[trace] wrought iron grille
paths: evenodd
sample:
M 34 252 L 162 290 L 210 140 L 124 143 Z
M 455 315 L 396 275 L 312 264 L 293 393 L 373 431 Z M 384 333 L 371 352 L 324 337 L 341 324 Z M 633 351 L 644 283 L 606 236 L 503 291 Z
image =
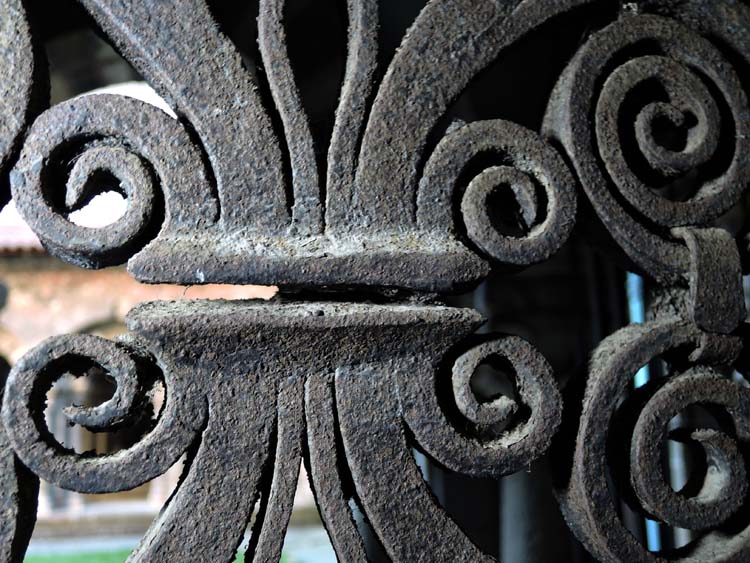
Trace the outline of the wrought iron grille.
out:
M 747 472 L 750 437 L 750 390 L 742 375 L 748 369 L 742 273 L 747 263 L 746 221 L 736 218 L 750 181 L 750 8 L 737 0 L 429 0 L 382 72 L 378 0 L 347 0 L 347 59 L 329 147 L 316 146 L 289 55 L 284 0 L 260 0 L 257 31 L 262 78 L 249 70 L 203 0 L 79 0 L 106 38 L 166 100 L 178 118 L 133 98 L 109 94 L 82 96 L 49 107 L 45 64 L 22 0 L 0 0 L 0 200 L 13 202 L 52 255 L 87 269 L 126 263 L 131 276 L 146 283 L 277 284 L 281 296 L 269 302 L 183 300 L 142 304 L 128 313 L 128 335 L 117 340 L 75 334 L 46 340 L 14 365 L 5 385 L 2 410 L 0 559 L 21 562 L 33 526 L 38 478 L 75 492 L 102 493 L 131 489 L 161 475 L 187 452 L 188 465 L 178 488 L 130 558 L 134 561 L 231 561 L 254 512 L 249 561 L 279 560 L 300 466 L 308 470 L 322 520 L 340 561 L 366 561 L 368 554 L 349 505 L 355 498 L 389 557 L 396 561 L 491 561 L 437 503 L 411 455 L 415 447 L 441 466 L 466 475 L 499 478 L 525 469 L 558 439 L 552 460 L 563 476 L 554 485 L 565 520 L 589 552 L 600 561 L 750 561 Z M 475 310 L 443 305 L 440 297 L 477 284 L 493 269 L 510 273 L 550 258 L 568 240 L 574 231 L 650 281 L 654 288 L 646 322 L 613 332 L 593 351 L 580 407 L 568 413 L 550 365 L 531 343 L 512 335 L 470 338 L 484 320 Z M 581 13 L 591 24 L 557 78 L 540 127 L 533 129 L 502 119 L 445 122 L 450 106 L 483 70 L 558 17 Z M 110 456 L 77 454 L 58 443 L 44 424 L 45 392 L 63 374 L 97 365 L 118 383 L 114 397 L 97 407 L 67 407 L 70 422 L 100 433 L 146 421 L 148 430 L 137 444 Z M 697 533 L 682 550 L 652 552 L 629 531 L 618 506 L 621 498 L 642 515 Z M 665 440 L 679 439 L 702 448 L 706 469 L 694 487 L 673 491 L 660 463 Z M 68 215 L 98 195 L 103 177 L 114 179 L 129 203 L 125 215 L 109 227 L 94 230 L 71 222 Z M 511 365 L 519 395 L 480 402 L 471 387 L 472 374 L 490 357 Z M 696 403 L 718 410 L 723 427 L 669 431 L 669 420 Z M 666 376 L 626 395 L 638 368 L 660 358 L 667 364 Z M 155 413 L 148 398 L 156 385 L 166 388 L 165 405 Z M 500 221 L 511 200 L 519 208 L 516 229 Z

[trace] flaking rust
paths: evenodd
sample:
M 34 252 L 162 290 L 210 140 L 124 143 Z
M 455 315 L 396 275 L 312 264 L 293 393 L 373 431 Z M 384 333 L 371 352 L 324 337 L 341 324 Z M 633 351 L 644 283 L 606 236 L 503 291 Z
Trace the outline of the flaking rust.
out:
M 180 120 L 140 101 L 112 94 L 83 96 L 45 108 L 43 70 L 21 0 L 0 0 L 0 203 L 9 184 L 16 207 L 51 254 L 91 269 L 125 263 L 135 279 L 151 283 L 277 284 L 283 296 L 268 302 L 184 301 L 145 303 L 129 312 L 127 334 L 115 341 L 82 334 L 48 338 L 16 363 L 4 388 L 0 445 L 3 488 L 0 558 L 21 562 L 32 529 L 37 478 L 83 493 L 104 493 L 134 488 L 163 473 L 186 452 L 191 452 L 184 478 L 129 560 L 231 562 L 254 511 L 256 515 L 246 561 L 279 560 L 301 462 L 306 466 L 323 522 L 340 561 L 365 561 L 368 555 L 349 506 L 354 498 L 393 561 L 490 561 L 436 502 L 410 453 L 415 446 L 442 466 L 466 475 L 499 478 L 525 468 L 546 452 L 565 415 L 552 368 L 531 344 L 513 335 L 467 339 L 483 322 L 478 312 L 439 305 L 436 296 L 477 285 L 493 267 L 512 271 L 548 259 L 565 243 L 576 225 L 604 227 L 610 238 L 589 238 L 656 286 L 649 322 L 619 329 L 594 350 L 572 453 L 554 460 L 568 476 L 556 488 L 565 519 L 592 555 L 605 562 L 750 561 L 750 524 L 743 520 L 747 505 L 748 389 L 727 375 L 746 364 L 741 262 L 748 262 L 746 244 L 717 226 L 717 219 L 738 204 L 750 183 L 750 112 L 747 88 L 750 63 L 750 8 L 733 0 L 611 2 L 607 0 L 432 0 L 421 10 L 378 84 L 378 1 L 350 0 L 346 68 L 324 175 L 287 51 L 284 0 L 261 0 L 258 23 L 260 55 L 272 100 L 261 100 L 260 90 L 203 0 L 80 0 L 106 37 L 173 108 Z M 437 142 L 430 141 L 452 103 L 482 70 L 540 27 L 583 6 L 604 8 L 558 77 L 539 132 L 501 119 L 453 124 Z M 94 408 L 67 407 L 64 414 L 72 423 L 100 432 L 145 422 L 146 432 L 134 446 L 109 456 L 79 455 L 56 442 L 44 424 L 44 394 L 57 378 L 97 366 L 118 383 L 113 398 Z M 698 493 L 672 491 L 659 463 L 670 419 L 694 404 L 711 404 L 725 412 L 730 429 L 684 429 L 679 437 L 702 448 L 710 468 Z M 675 552 L 652 552 L 627 529 L 618 507 L 622 496 L 638 514 L 701 534 L 700 539 Z M 76 225 L 67 217 L 99 192 L 95 179 L 104 172 L 118 180 L 129 207 L 114 224 L 95 230 Z M 511 366 L 519 397 L 479 401 L 469 383 L 480 363 L 499 357 Z M 626 398 L 636 370 L 659 357 L 669 364 L 668 376 Z M 519 207 L 519 229 L 505 230 L 493 205 L 498 190 L 510 190 Z M 165 406 L 155 413 L 149 399 L 156 385 L 166 388 Z M 305 301 L 298 290 L 329 291 L 329 301 Z M 282 140 L 273 129 L 269 104 L 279 113 Z M 687 183 L 692 189 L 671 199 L 664 194 Z M 490 155 L 491 164 L 476 172 L 476 163 Z M 363 302 L 366 289 L 380 304 Z M 626 419 L 633 428 L 611 428 Z

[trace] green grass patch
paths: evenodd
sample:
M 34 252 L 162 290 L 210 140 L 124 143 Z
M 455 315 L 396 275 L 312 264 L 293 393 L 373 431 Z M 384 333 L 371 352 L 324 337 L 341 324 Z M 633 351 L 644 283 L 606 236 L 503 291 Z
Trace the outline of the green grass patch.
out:
M 71 554 L 26 556 L 23 563 L 124 563 L 131 552 L 127 551 L 120 551 L 101 553 Z M 243 563 L 243 555 L 240 553 L 234 563 Z M 288 560 L 282 556 L 280 563 L 284 563 Z
M 120 551 L 101 553 L 71 554 L 28 556 L 24 558 L 24 563 L 123 563 L 131 553 L 128 549 L 124 551 Z

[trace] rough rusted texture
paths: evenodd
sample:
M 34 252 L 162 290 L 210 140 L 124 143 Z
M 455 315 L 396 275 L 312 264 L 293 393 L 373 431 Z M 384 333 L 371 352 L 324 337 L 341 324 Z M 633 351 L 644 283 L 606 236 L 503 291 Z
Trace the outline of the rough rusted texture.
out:
M 295 84 L 294 75 L 286 50 L 286 40 L 283 17 L 286 0 L 263 0 L 260 4 L 260 14 L 258 20 L 258 30 L 260 51 L 275 103 L 283 123 L 293 179 L 294 203 L 291 212 L 291 225 L 288 233 L 306 236 L 320 235 L 323 230 L 323 206 L 312 134 Z
M 481 409 L 472 408 L 477 400 L 470 395 L 469 379 L 481 362 L 488 358 L 498 357 L 509 362 L 513 369 L 520 399 L 532 411 L 527 420 L 515 420 L 512 431 L 497 435 L 490 429 L 488 441 L 489 448 L 468 439 L 447 422 L 441 411 L 437 397 L 430 391 L 441 386 L 435 374 L 423 369 L 414 369 L 410 375 L 399 380 L 405 420 L 423 449 L 443 465 L 455 471 L 472 475 L 497 477 L 517 471 L 526 466 L 528 458 L 535 458 L 546 449 L 559 424 L 561 412 L 561 399 L 549 365 L 531 345 L 518 337 L 508 337 L 479 345 L 457 359 L 453 369 L 452 379 L 457 408 L 473 424 L 477 424 L 476 432 L 483 434 L 488 430 L 484 423 L 490 422 L 496 425 L 513 420 L 509 412 L 520 406 L 514 400 L 506 397 L 497 403 L 486 403 Z
M 316 151 L 286 51 L 282 1 L 261 1 L 259 23 L 260 53 L 273 98 L 283 124 L 284 144 L 275 139 L 270 118 L 259 100 L 254 77 L 242 67 L 232 45 L 212 23 L 202 0 L 105 2 L 88 0 L 83 3 L 113 42 L 197 133 L 192 139 L 177 130 L 182 126 L 155 117 L 122 135 L 102 125 L 153 111 L 132 109 L 133 102 L 115 99 L 104 102 L 77 99 L 50 110 L 34 127 L 12 180 L 22 213 L 54 254 L 85 267 L 98 267 L 129 259 L 129 270 L 138 279 L 150 282 L 206 283 L 215 282 L 251 283 L 338 288 L 352 286 L 388 287 L 447 292 L 479 281 L 488 271 L 486 256 L 514 265 L 542 260 L 567 239 L 575 213 L 574 181 L 563 162 L 543 140 L 511 123 L 492 122 L 494 143 L 476 142 L 473 151 L 449 142 L 457 157 L 443 146 L 438 155 L 426 155 L 426 139 L 451 100 L 502 49 L 567 7 L 564 2 L 552 9 L 544 2 L 527 2 L 516 10 L 495 5 L 478 8 L 473 1 L 433 2 L 426 7 L 406 37 L 378 90 L 368 116 L 368 104 L 377 57 L 377 6 L 372 0 L 352 0 L 349 5 L 350 36 L 347 66 L 329 154 L 326 179 L 317 168 Z M 76 185 L 96 173 L 109 172 L 125 184 L 146 185 L 164 198 L 147 202 L 133 193 L 127 193 L 144 229 L 119 223 L 96 244 L 85 245 L 66 233 L 81 230 L 67 224 L 67 213 L 89 200 L 85 197 L 60 197 L 67 172 L 40 175 L 39 157 L 54 154 L 64 167 L 100 145 L 122 145 L 154 172 L 150 183 L 140 181 L 140 173 L 96 155 L 87 156 L 89 176 L 78 173 Z M 485 198 L 470 197 L 461 214 L 454 212 L 457 174 L 483 149 L 513 160 L 527 187 L 544 191 L 549 202 L 529 219 L 548 215 L 538 226 L 531 220 L 527 241 L 513 251 L 493 226 Z M 183 196 L 161 172 L 172 168 L 199 178 Z M 168 140 L 161 155 L 143 151 L 151 135 Z M 467 192 L 492 191 L 506 176 L 481 180 L 483 191 L 475 185 Z M 70 113 L 85 115 L 96 104 L 97 122 L 79 123 Z M 289 149 L 290 176 L 284 177 L 280 145 Z M 465 245 L 458 234 L 466 230 L 485 255 Z M 205 153 L 208 159 L 180 159 L 179 153 Z M 431 165 L 423 174 L 416 164 L 429 156 Z M 461 39 L 475 32 L 480 39 L 476 44 Z M 459 76 L 446 77 L 458 60 Z
M 735 241 L 724 231 L 710 229 L 716 218 L 736 204 L 750 183 L 750 116 L 747 97 L 747 63 L 750 59 L 750 8 L 738 2 L 688 0 L 684 2 L 651 1 L 626 4 L 617 20 L 589 36 L 565 69 L 549 101 L 543 133 L 556 139 L 564 149 L 597 216 L 634 267 L 660 283 L 650 321 L 622 329 L 605 340 L 593 354 L 569 475 L 558 485 L 561 507 L 572 529 L 596 558 L 608 563 L 660 561 L 745 561 L 750 559 L 750 527 L 744 514 L 747 506 L 748 388 L 726 376 L 746 342 L 732 333 L 745 318 L 739 254 Z M 651 552 L 629 531 L 619 506 L 620 497 L 637 513 L 664 523 L 703 533 L 680 550 Z M 688 442 L 704 450 L 707 470 L 693 478 L 697 486 L 674 492 L 661 462 L 667 438 Z M 686 429 L 669 433 L 667 424 L 691 405 L 709 405 L 725 414 L 719 429 Z M 625 400 L 636 371 L 658 357 L 668 362 L 667 378 L 645 385 Z M 680 142 L 666 142 L 657 134 L 667 128 L 682 134 Z M 663 196 L 671 191 L 683 194 L 672 199 Z
M 25 129 L 44 105 L 47 97 L 46 81 L 42 75 L 40 58 L 37 53 L 39 48 L 32 45 L 31 32 L 22 0 L 0 0 L 0 80 L 0 209 L 8 202 L 10 195 L 7 173 L 15 163 Z
M 25 133 L 21 156 L 9 177 L 18 208 L 52 254 L 87 268 L 124 263 L 137 279 L 148 282 L 274 284 L 286 289 L 325 289 L 357 299 L 354 289 L 433 293 L 454 291 L 481 281 L 493 263 L 513 269 L 547 259 L 567 241 L 577 219 L 577 185 L 590 204 L 581 206 L 584 226 L 604 227 L 612 238 L 590 237 L 595 244 L 624 251 L 626 266 L 648 276 L 657 289 L 647 323 L 618 330 L 594 352 L 572 455 L 560 457 L 559 499 L 570 527 L 601 561 L 750 561 L 750 525 L 747 521 L 748 388 L 727 376 L 735 364 L 747 367 L 740 260 L 749 258 L 719 221 L 742 200 L 750 183 L 750 8 L 736 0 L 511 0 L 432 0 L 421 10 L 377 84 L 379 1 L 349 0 L 347 59 L 330 147 L 317 147 L 289 57 L 284 0 L 260 0 L 258 23 L 259 67 L 268 80 L 270 100 L 217 25 L 205 0 L 80 0 L 106 36 L 171 105 L 180 119 L 133 99 L 109 95 L 84 96 L 51 107 L 29 126 L 39 69 L 20 2 L 0 0 L 0 69 L 5 80 L 0 131 L 0 179 L 4 179 Z M 546 451 L 561 422 L 561 398 L 550 367 L 529 343 L 512 336 L 486 340 L 465 351 L 459 342 L 481 323 L 476 312 L 430 304 L 431 295 L 401 305 L 334 302 L 164 302 L 138 306 L 129 316 L 130 335 L 119 343 L 82 335 L 49 339 L 18 361 L 5 388 L 2 419 L 16 457 L 2 447 L 5 559 L 19 559 L 30 530 L 19 522 L 25 470 L 68 489 L 100 493 L 135 487 L 161 473 L 187 451 L 189 465 L 180 486 L 130 559 L 134 561 L 231 561 L 254 509 L 257 513 L 247 560 L 278 560 L 301 462 L 306 465 L 332 543 L 341 561 L 362 561 L 368 556 L 349 507 L 357 501 L 389 557 L 397 561 L 480 561 L 488 559 L 435 501 L 411 454 L 415 446 L 444 468 L 473 476 L 498 477 L 521 470 Z M 587 14 L 586 7 L 602 8 L 557 78 L 540 132 L 500 119 L 446 125 L 448 108 L 483 69 L 563 14 Z M 69 421 L 99 432 L 147 420 L 141 442 L 112 456 L 77 455 L 56 443 L 43 423 L 43 395 L 56 378 L 96 366 L 117 380 L 113 399 L 93 409 L 68 408 Z M 618 508 L 621 497 L 639 514 L 704 534 L 677 552 L 652 553 L 629 532 Z M 679 439 L 703 448 L 708 468 L 697 490 L 673 491 L 659 463 L 666 440 Z M 129 201 L 127 214 L 99 231 L 74 225 L 67 217 L 98 194 L 107 175 Z M 482 404 L 471 389 L 471 377 L 485 360 L 501 357 L 512 369 L 518 400 L 503 396 Z M 722 412 L 717 427 L 668 432 L 668 421 L 696 403 Z M 638 368 L 659 357 L 668 365 L 666 376 L 625 397 Z M 165 385 L 167 401 L 159 414 L 151 411 L 150 390 Z M 498 204 L 516 202 L 519 224 L 505 225 Z
M 631 452 L 631 464 L 638 470 L 631 472 L 632 485 L 647 511 L 670 525 L 695 530 L 706 530 L 718 526 L 741 508 L 747 489 L 746 471 L 740 452 L 734 440 L 722 432 L 712 429 L 695 430 L 680 439 L 698 442 L 704 449 L 710 469 L 697 496 L 687 496 L 674 491 L 661 476 L 660 450 L 668 434 L 667 427 L 670 420 L 691 404 L 706 402 L 726 408 L 735 423 L 736 439 L 745 442 L 750 436 L 750 423 L 748 417 L 750 406 L 750 394 L 741 386 L 729 381 L 713 370 L 704 367 L 692 369 L 671 379 L 662 386 L 645 406 L 636 423 Z
M 286 48 L 283 0 L 265 0 L 260 4 L 259 35 L 261 60 L 283 128 L 284 141 L 277 139 L 254 76 L 244 68 L 234 47 L 213 23 L 203 0 L 83 2 L 108 37 L 171 104 L 195 134 L 189 138 L 151 123 L 129 133 L 126 144 L 154 171 L 170 167 L 179 154 L 141 154 L 139 135 L 179 138 L 180 149 L 206 156 L 184 167 L 200 179 L 185 196 L 167 197 L 173 190 L 166 178 L 154 177 L 154 191 L 162 193 L 142 216 L 150 231 L 112 229 L 128 241 L 112 253 L 71 242 L 70 247 L 54 243 L 69 212 L 87 199 L 60 196 L 67 172 L 44 176 L 41 186 L 55 201 L 38 196 L 37 156 L 53 152 L 68 164 L 93 147 L 85 140 L 119 144 L 124 141 L 116 133 L 59 127 L 67 132 L 47 147 L 44 140 L 65 116 L 62 108 L 54 108 L 25 143 L 24 159 L 14 176 L 16 198 L 34 201 L 20 209 L 54 254 L 93 268 L 129 259 L 130 272 L 142 281 L 192 283 L 222 282 L 334 287 L 370 286 L 446 292 L 477 281 L 487 273 L 486 257 L 513 265 L 541 260 L 566 240 L 576 212 L 570 173 L 549 144 L 508 122 L 470 123 L 468 132 L 454 131 L 430 154 L 428 140 L 453 99 L 504 50 L 556 16 L 582 6 L 608 4 L 607 0 L 529 0 L 499 3 L 456 0 L 430 1 L 410 28 L 379 85 L 373 85 L 377 56 L 377 7 L 374 0 L 353 0 L 348 4 L 350 31 L 347 65 L 325 175 L 317 168 L 315 147 Z M 706 226 L 736 203 L 750 180 L 750 110 L 735 60 L 749 61 L 748 8 L 737 2 L 671 1 L 624 4 L 616 21 L 590 34 L 562 74 L 550 99 L 543 132 L 563 148 L 602 223 L 639 268 L 663 281 L 676 281 L 687 271 L 687 250 L 668 233 L 673 226 Z M 487 194 L 510 184 L 521 203 L 528 233 L 508 249 L 487 207 Z M 508 161 L 510 169 L 485 171 L 464 189 L 457 180 L 471 159 L 489 151 Z M 119 178 L 124 170 L 93 156 L 88 173 L 109 171 Z M 192 209 L 185 222 L 168 220 L 196 197 L 210 200 Z M 683 133 L 683 142 L 665 142 L 658 132 L 666 126 Z M 688 195 L 670 200 L 658 193 L 693 183 Z M 101 121 L 133 109 L 112 100 Z M 86 112 L 85 101 L 67 102 L 67 111 Z M 34 220 L 51 210 L 60 221 Z M 289 171 L 286 175 L 282 150 L 288 150 Z M 131 195 L 135 209 L 146 203 Z M 544 204 L 533 214 L 534 200 Z M 529 197 L 542 190 L 546 197 Z
M 0 212 L 10 200 L 9 170 L 15 165 L 25 130 L 47 103 L 48 97 L 48 81 L 45 76 L 40 52 L 41 46 L 32 44 L 31 31 L 23 0 L 0 0 Z M 0 562 L 22 563 L 35 524 L 39 481 L 17 458 L 14 453 L 4 427 L 0 431 Z M 4 385 L 9 368 L 4 358 L 0 357 L 0 379 Z
M 511 122 L 496 120 L 473 123 L 454 129 L 444 137 L 425 166 L 425 172 L 419 187 L 417 221 L 423 229 L 450 231 L 454 214 L 454 190 L 463 171 L 472 160 L 482 154 L 497 153 L 503 156 L 505 165 L 489 167 L 471 180 L 465 190 L 460 205 L 468 237 L 487 255 L 504 264 L 522 266 L 542 261 L 554 254 L 567 239 L 575 223 L 576 199 L 573 177 L 558 153 L 537 134 Z M 522 211 L 525 232 L 522 236 L 506 234 L 498 230 L 492 218 L 490 197 L 502 189 L 511 190 Z
M 335 551 L 341 561 L 363 561 L 367 558 L 365 546 L 348 506 L 348 498 L 344 491 L 345 480 L 348 476 L 344 470 L 345 464 L 340 448 L 340 433 L 338 429 L 338 417 L 335 410 L 334 383 L 333 374 L 324 375 L 312 374 L 306 382 L 306 411 L 308 450 L 307 467 L 319 512 Z
M 127 316 L 131 333 L 122 344 L 87 335 L 51 338 L 20 360 L 9 378 L 3 411 L 10 438 L 20 459 L 39 476 L 66 488 L 86 492 L 109 492 L 133 487 L 166 470 L 183 452 L 192 451 L 184 480 L 131 559 L 135 561 L 231 561 L 256 503 L 259 507 L 248 558 L 256 561 L 278 560 L 303 450 L 322 512 L 341 560 L 362 554 L 361 542 L 352 523 L 347 501 L 355 494 L 390 555 L 396 560 L 424 561 L 486 558 L 434 501 L 411 454 L 411 446 L 420 446 L 443 462 L 470 475 L 502 475 L 528 465 L 543 452 L 560 421 L 560 399 L 547 364 L 527 342 L 514 338 L 485 343 L 454 364 L 455 376 L 466 381 L 476 362 L 491 354 L 506 357 L 518 368 L 523 398 L 531 410 L 531 419 L 492 436 L 466 434 L 462 421 L 445 414 L 453 411 L 438 400 L 436 375 L 443 372 L 443 358 L 450 348 L 479 325 L 482 319 L 473 310 L 421 305 L 370 305 L 350 303 L 264 303 L 225 301 L 182 301 L 146 303 Z M 163 380 L 168 400 L 139 444 L 111 456 L 83 456 L 64 449 L 43 427 L 43 394 L 55 379 L 69 371 L 76 372 L 96 364 L 117 381 L 119 390 L 111 400 L 93 409 L 68 408 L 68 419 L 100 432 L 150 414 L 142 399 L 152 385 Z M 351 472 L 355 490 L 342 490 L 343 471 Z
M 697 326 L 708 332 L 728 334 L 735 330 L 746 317 L 744 294 L 742 286 L 742 274 L 737 244 L 724 229 L 675 229 L 674 233 L 684 239 L 691 255 L 689 303 L 691 315 Z
M 70 370 L 80 376 L 90 367 L 99 367 L 117 382 L 117 391 L 111 399 L 95 408 L 67 407 L 65 414 L 70 421 L 94 431 L 102 431 L 133 423 L 134 418 L 149 415 L 145 397 L 155 381 L 153 361 L 143 358 L 133 348 L 90 335 L 53 337 L 46 340 L 26 355 L 15 365 L 7 383 L 3 409 L 4 420 L 17 454 L 28 468 L 47 481 L 68 489 L 83 492 L 110 492 L 134 488 L 161 474 L 174 464 L 187 448 L 206 417 L 205 406 L 200 397 L 187 391 L 193 383 L 184 378 L 177 379 L 174 371 L 165 373 L 165 384 L 170 392 L 159 421 L 144 439 L 131 449 L 108 458 L 79 457 L 57 445 L 42 422 L 45 405 L 45 393 L 57 379 Z
M 633 3 L 615 22 L 591 35 L 568 65 L 551 96 L 543 132 L 562 144 L 597 214 L 615 240 L 640 269 L 662 281 L 675 281 L 686 272 L 689 262 L 687 250 L 664 232 L 670 227 L 706 225 L 736 203 L 750 181 L 750 109 L 738 72 L 719 48 L 704 36 L 732 46 L 732 55 L 750 61 L 750 9 L 739 2 L 690 1 Z M 654 131 L 666 124 L 685 133 L 683 146 L 666 145 L 654 137 Z M 687 201 L 673 201 L 654 192 L 691 183 L 695 184 Z M 730 137 L 733 141 L 719 152 L 719 137 Z M 689 24 L 705 19 L 697 28 L 689 27 L 679 20 L 689 18 Z M 719 115 L 718 103 L 726 104 L 729 115 Z M 721 162 L 721 168 L 702 175 L 700 171 L 718 167 Z
M 3 425 L 0 429 L 0 561 L 10 563 L 22 563 L 35 524 L 39 483 L 38 479 L 24 466 L 18 460 L 13 450 Z M 9 369 L 7 362 L 0 357 L 0 377 L 4 386 Z
M 654 302 L 653 315 L 644 325 L 630 325 L 605 339 L 593 354 L 575 445 L 570 475 L 558 487 L 562 510 L 571 528 L 596 558 L 608 563 L 662 561 L 744 561 L 750 558 L 750 524 L 741 516 L 747 501 L 747 469 L 744 455 L 750 443 L 750 390 L 727 376 L 746 343 L 746 339 L 732 334 L 745 317 L 737 246 L 724 231 L 713 229 L 675 229 L 675 234 L 686 240 L 690 255 L 690 288 L 664 288 Z M 635 538 L 623 522 L 615 498 L 621 494 L 633 511 L 673 526 L 705 533 L 679 552 L 651 552 Z M 669 438 L 702 447 L 707 464 L 699 485 L 674 491 L 662 465 L 662 451 Z M 708 405 L 727 414 L 720 428 L 668 430 L 669 423 L 693 405 Z M 637 370 L 659 358 L 669 362 L 669 377 L 649 383 L 623 402 Z M 731 535 L 722 531 L 732 525 Z M 629 457 L 629 467 L 621 464 Z
M 662 519 L 669 524 L 697 530 L 713 529 L 733 515 L 745 503 L 746 484 L 744 462 L 738 454 L 750 437 L 748 425 L 750 393 L 746 387 L 719 375 L 708 366 L 699 366 L 682 374 L 673 376 L 654 388 L 642 389 L 640 402 L 642 410 L 632 434 L 629 469 L 617 468 L 631 478 L 636 498 L 628 503 L 645 514 Z M 652 554 L 634 538 L 621 521 L 607 477 L 615 470 L 607 464 L 613 452 L 608 448 L 627 447 L 627 444 L 613 445 L 607 441 L 612 424 L 628 385 L 639 368 L 653 359 L 682 346 L 695 347 L 700 341 L 700 331 L 689 321 L 673 316 L 641 325 L 632 325 L 617 332 L 603 342 L 593 355 L 570 479 L 560 492 L 561 506 L 570 526 L 593 554 L 604 562 L 670 561 L 676 558 L 670 554 Z M 666 426 L 670 419 L 689 405 L 709 403 L 725 408 L 735 426 L 729 435 L 713 430 L 696 430 L 683 435 L 682 439 L 696 442 L 704 448 L 710 469 L 700 491 L 693 495 L 675 493 L 665 479 L 659 460 L 659 452 L 666 438 Z M 718 531 L 691 545 L 681 561 L 743 561 L 750 557 L 750 524 L 728 536 Z M 615 479 L 615 486 L 622 487 L 627 484 Z M 728 357 L 723 360 L 730 364 L 734 358 Z
M 212 171 L 212 180 L 193 189 L 212 192 L 221 213 L 220 221 L 228 230 L 241 229 L 256 230 L 270 234 L 284 231 L 288 214 L 286 209 L 281 149 L 271 127 L 271 120 L 263 108 L 256 83 L 244 66 L 240 56 L 230 41 L 218 29 L 205 2 L 193 0 L 118 0 L 114 2 L 101 0 L 80 1 L 131 63 L 162 95 L 181 116 L 195 129 Z M 199 209 L 193 216 L 200 218 L 204 228 L 216 223 L 219 217 Z M 163 161 L 152 162 L 155 168 Z M 167 203 L 167 213 L 172 207 Z

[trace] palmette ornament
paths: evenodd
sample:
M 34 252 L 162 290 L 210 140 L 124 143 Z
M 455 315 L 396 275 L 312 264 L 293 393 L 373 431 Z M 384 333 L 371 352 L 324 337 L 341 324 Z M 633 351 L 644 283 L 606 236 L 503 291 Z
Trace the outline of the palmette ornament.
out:
M 70 490 L 98 494 L 134 488 L 163 473 L 187 453 L 185 472 L 178 488 L 129 559 L 133 561 L 231 561 L 255 512 L 247 561 L 279 560 L 301 462 L 306 465 L 322 520 L 340 561 L 363 561 L 368 557 L 349 505 L 356 501 L 388 555 L 395 561 L 490 561 L 436 502 L 413 459 L 412 447 L 459 474 L 498 478 L 526 468 L 549 448 L 565 414 L 551 367 L 531 344 L 513 335 L 468 339 L 483 321 L 476 311 L 438 305 L 435 297 L 477 285 L 493 266 L 511 271 L 548 259 L 567 241 L 577 221 L 593 243 L 615 248 L 626 266 L 648 276 L 661 290 L 649 322 L 613 333 L 594 353 L 572 455 L 552 459 L 564 471 L 557 492 L 566 520 L 588 550 L 601 561 L 744 561 L 750 557 L 745 510 L 748 389 L 726 374 L 744 367 L 742 269 L 747 249 L 715 221 L 741 201 L 750 180 L 750 113 L 747 88 L 750 63 L 750 8 L 733 0 L 616 2 L 604 0 L 431 0 L 420 12 L 380 80 L 378 72 L 378 1 L 348 0 L 347 61 L 325 168 L 322 172 L 287 50 L 283 0 L 261 0 L 258 22 L 260 59 L 273 101 L 270 108 L 232 43 L 222 34 L 204 0 L 80 0 L 105 36 L 172 107 L 178 118 L 133 98 L 109 94 L 81 96 L 44 110 L 44 71 L 21 0 L 0 0 L 0 68 L 4 76 L 0 126 L 0 200 L 9 196 L 51 254 L 87 269 L 126 263 L 131 275 L 142 282 L 275 284 L 283 296 L 268 302 L 184 301 L 141 304 L 127 316 L 128 334 L 115 341 L 80 334 L 45 340 L 15 364 L 4 391 L 2 559 L 21 562 L 32 525 L 36 477 Z M 539 132 L 502 119 L 441 125 L 451 104 L 482 70 L 555 18 L 592 7 L 601 13 L 557 79 Z M 96 408 L 67 407 L 69 421 L 99 433 L 137 424 L 147 430 L 134 446 L 111 455 L 76 454 L 57 442 L 44 424 L 45 394 L 59 377 L 95 367 L 116 380 L 115 396 Z M 727 430 L 690 428 L 680 436 L 704 449 L 708 467 L 702 489 L 673 492 L 658 460 L 670 419 L 692 404 L 714 405 L 733 422 Z M 642 515 L 697 532 L 697 539 L 677 552 L 652 553 L 628 531 L 615 505 L 620 496 Z M 95 230 L 72 223 L 68 216 L 99 194 L 103 175 L 115 179 L 129 206 L 114 224 Z M 480 363 L 498 356 L 512 366 L 519 397 L 479 402 L 469 382 Z M 526 229 L 513 235 L 499 228 L 493 193 L 511 189 Z M 622 402 L 636 369 L 659 357 L 670 363 L 669 375 Z M 331 301 L 303 301 L 293 293 L 301 289 L 334 292 Z M 662 192 L 690 184 L 689 198 L 667 199 Z M 363 289 L 402 301 L 362 302 Z M 165 404 L 155 413 L 151 400 L 155 388 L 166 390 Z M 632 421 L 631 435 L 610 431 L 623 420 Z

